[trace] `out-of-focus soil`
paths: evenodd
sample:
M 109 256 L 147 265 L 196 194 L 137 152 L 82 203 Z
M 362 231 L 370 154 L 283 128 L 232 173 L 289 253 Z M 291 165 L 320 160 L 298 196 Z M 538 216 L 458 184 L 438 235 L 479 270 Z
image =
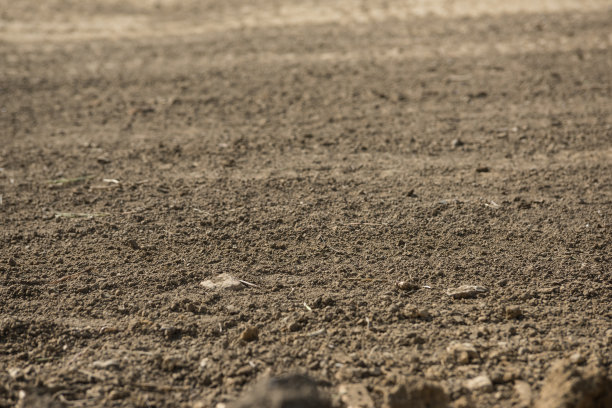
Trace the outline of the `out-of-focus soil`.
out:
M 362 384 L 379 408 L 392 388 L 410 376 L 441 386 L 454 406 L 525 406 L 538 397 L 553 361 L 561 358 L 610 378 L 612 335 L 612 9 L 609 1 L 296 1 L 186 1 L 0 0 L 0 405 L 215 407 L 235 400 L 264 374 L 306 373 L 340 407 L 339 385 Z M 199 283 L 224 273 L 247 282 L 236 290 L 206 288 Z M 485 287 L 468 298 L 452 298 L 447 292 L 464 284 Z

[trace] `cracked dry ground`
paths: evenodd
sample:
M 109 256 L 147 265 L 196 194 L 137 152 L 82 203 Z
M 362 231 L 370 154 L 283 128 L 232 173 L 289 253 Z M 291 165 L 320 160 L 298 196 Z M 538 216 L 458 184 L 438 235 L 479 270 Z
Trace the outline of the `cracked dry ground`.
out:
M 405 378 L 417 377 L 442 386 L 452 406 L 525 406 L 538 397 L 552 364 L 562 357 L 577 367 L 595 367 L 604 377 L 611 375 L 612 113 L 612 10 L 608 1 L 509 2 L 493 1 L 245 1 L 67 1 L 0 1 L 0 406 L 55 404 L 59 406 L 211 406 L 232 402 L 265 374 L 306 373 L 340 406 L 339 386 L 350 382 L 365 386 L 376 407 L 383 406 L 385 394 Z M 238 290 L 212 289 L 199 284 L 225 273 L 250 283 Z M 446 292 L 466 284 L 487 288 L 470 298 L 455 299 Z M 258 336 L 240 336 L 248 327 L 258 329 Z

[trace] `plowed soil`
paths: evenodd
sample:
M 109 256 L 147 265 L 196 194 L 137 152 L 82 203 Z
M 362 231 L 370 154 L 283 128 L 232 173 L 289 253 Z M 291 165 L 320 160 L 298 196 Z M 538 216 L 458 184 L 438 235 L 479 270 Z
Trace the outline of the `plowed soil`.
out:
M 363 383 L 379 408 L 389 389 L 411 375 L 442 385 L 454 406 L 525 406 L 525 382 L 535 399 L 554 360 L 571 357 L 574 364 L 594 365 L 611 375 L 612 309 L 612 7 L 609 1 L 349 1 L 186 1 L 0 0 L 0 406 L 118 406 L 214 407 L 235 400 L 263 375 L 300 372 L 311 376 L 339 407 L 338 385 Z M 206 288 L 199 283 L 223 273 L 247 282 L 235 290 Z M 463 300 L 450 297 L 447 291 L 464 285 L 478 285 L 485 290 Z M 469 379 L 487 375 L 493 387 L 473 388 Z M 454 342 L 470 343 L 476 352 L 453 353 Z M 258 338 L 240 337 L 246 328 L 257 328 Z

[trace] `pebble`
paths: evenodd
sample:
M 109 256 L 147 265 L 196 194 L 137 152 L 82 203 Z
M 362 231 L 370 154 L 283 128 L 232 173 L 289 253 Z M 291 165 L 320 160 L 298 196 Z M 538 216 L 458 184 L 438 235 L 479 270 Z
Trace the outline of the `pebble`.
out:
M 488 291 L 485 287 L 472 285 L 463 285 L 456 288 L 452 288 L 447 291 L 447 295 L 448 295 L 456 299 L 476 298 L 480 294 L 486 293 Z
M 457 138 L 451 141 L 451 147 L 454 148 L 460 147 L 464 145 L 464 142 Z
M 465 386 L 468 390 L 473 391 L 489 392 L 493 391 L 493 384 L 491 380 L 488 376 L 484 375 L 480 375 L 465 382 Z
M 235 291 L 244 289 L 244 285 L 240 281 L 228 274 L 223 273 L 208 280 L 203 281 L 199 284 L 205 288 L 213 290 L 216 289 L 233 290 Z
M 518 319 L 522 317 L 523 316 L 523 312 L 520 306 L 516 305 L 511 305 L 513 306 L 506 306 L 505 309 L 505 315 L 506 319 Z
M 15 368 L 10 368 L 7 370 L 10 377 L 15 380 L 22 379 L 23 377 L 23 370 L 22 370 L 19 368 L 13 367 Z
M 418 290 L 420 287 L 416 284 L 411 282 L 405 281 L 398 281 L 395 286 L 399 289 L 406 291 L 411 291 Z
M 573 353 L 569 358 L 570 362 L 574 364 L 580 365 L 586 362 L 586 359 L 581 353 L 577 352 L 575 353 Z
M 467 343 L 453 342 L 447 347 L 447 351 L 452 358 L 459 364 L 469 364 L 473 360 L 479 359 L 479 354 L 473 344 Z
M 259 331 L 257 327 L 248 327 L 240 334 L 240 339 L 244 341 L 249 342 L 257 340 L 259 335 Z
M 531 386 L 526 381 L 517 380 L 514 384 L 514 389 L 518 397 L 519 402 L 519 406 L 524 407 L 531 407 L 533 397 L 532 396 Z
M 425 309 L 421 309 L 415 306 L 411 305 L 408 305 L 404 307 L 403 314 L 406 318 L 413 319 L 430 319 L 431 315 L 429 311 Z

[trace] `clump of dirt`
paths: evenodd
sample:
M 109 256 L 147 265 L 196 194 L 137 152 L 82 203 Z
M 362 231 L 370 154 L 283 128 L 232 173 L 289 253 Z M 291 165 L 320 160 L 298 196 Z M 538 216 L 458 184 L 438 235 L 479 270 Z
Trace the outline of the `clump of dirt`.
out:
M 556 361 L 546 378 L 539 398 L 535 404 L 535 408 L 603 408 L 612 407 L 612 380 L 608 378 L 602 368 L 595 365 L 590 365 L 583 369 L 579 368 L 575 363 L 566 359 Z
M 386 395 L 384 408 L 446 408 L 449 402 L 449 398 L 443 388 L 437 384 L 425 381 L 418 378 L 413 378 L 404 383 L 396 386 Z
M 233 408 L 327 408 L 331 407 L 330 400 L 319 391 L 315 381 L 306 376 L 297 374 L 292 374 L 279 377 L 268 378 L 260 381 L 251 391 L 247 391 L 243 397 L 238 402 L 231 406 Z

